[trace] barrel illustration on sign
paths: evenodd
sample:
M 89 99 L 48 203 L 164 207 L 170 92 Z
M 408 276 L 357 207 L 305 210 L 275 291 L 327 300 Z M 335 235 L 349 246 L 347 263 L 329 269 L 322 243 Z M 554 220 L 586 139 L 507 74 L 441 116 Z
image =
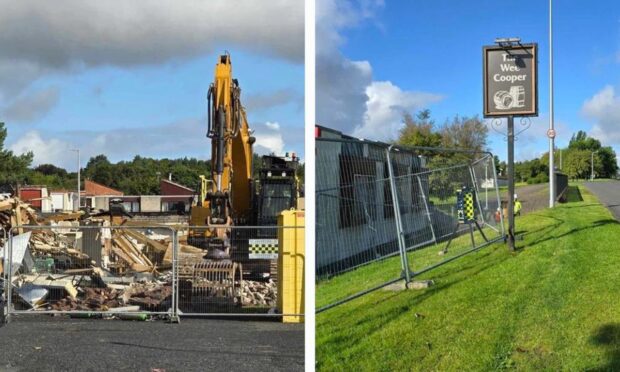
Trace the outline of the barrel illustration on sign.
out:
M 525 88 L 522 86 L 511 86 L 509 91 L 503 90 L 497 91 L 494 96 L 494 101 L 496 109 L 501 110 L 505 110 L 515 108 L 523 108 L 525 105 Z
M 515 115 L 523 116 L 536 115 L 538 110 L 536 88 L 536 77 L 537 73 L 536 62 L 536 44 L 520 45 L 506 47 L 498 46 L 490 46 L 484 47 L 484 111 L 484 117 Z

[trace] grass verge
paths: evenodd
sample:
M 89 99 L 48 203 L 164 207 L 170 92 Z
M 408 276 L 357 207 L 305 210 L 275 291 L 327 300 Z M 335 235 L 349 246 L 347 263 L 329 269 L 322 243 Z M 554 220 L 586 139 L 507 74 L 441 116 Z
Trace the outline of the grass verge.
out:
M 499 370 L 515 368 L 521 370 L 557 370 L 620 369 L 620 288 L 618 284 L 620 257 L 620 226 L 594 196 L 583 188 L 579 188 L 582 201 L 563 204 L 552 210 L 546 209 L 517 219 L 517 231 L 524 234 L 516 253 L 509 253 L 503 244 L 496 244 L 432 271 L 421 277 L 435 279 L 436 285 L 426 290 L 394 292 L 379 291 L 317 315 L 316 321 L 317 369 L 324 370 Z M 390 260 L 336 277 L 336 283 L 353 285 L 385 273 L 383 268 Z M 317 296 L 331 292 L 328 283 L 317 288 Z

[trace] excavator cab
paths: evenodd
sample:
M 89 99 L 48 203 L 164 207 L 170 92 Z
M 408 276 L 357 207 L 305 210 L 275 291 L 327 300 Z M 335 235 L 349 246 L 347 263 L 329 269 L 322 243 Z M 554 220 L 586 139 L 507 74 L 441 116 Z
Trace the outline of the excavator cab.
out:
M 299 164 L 299 160 L 293 153 L 290 158 L 288 155 L 284 157 L 280 157 L 269 155 L 262 157 L 262 164 L 257 181 L 257 192 L 255 196 L 255 214 L 256 212 L 255 224 L 259 226 L 276 226 L 278 216 L 282 211 L 295 208 L 298 195 L 298 189 L 296 173 Z

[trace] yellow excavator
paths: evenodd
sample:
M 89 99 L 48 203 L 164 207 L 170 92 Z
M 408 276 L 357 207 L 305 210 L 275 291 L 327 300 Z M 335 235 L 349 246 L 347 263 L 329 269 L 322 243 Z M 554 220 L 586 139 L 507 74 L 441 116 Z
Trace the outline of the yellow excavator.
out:
M 208 91 L 208 126 L 207 137 L 211 139 L 211 173 L 210 182 L 205 178 L 200 179 L 202 184 L 201 191 L 207 189 L 206 195 L 201 195 L 202 200 L 191 210 L 190 225 L 207 227 L 204 229 L 190 230 L 189 243 L 207 250 L 207 259 L 230 259 L 230 227 L 234 224 L 243 224 L 249 220 L 252 207 L 252 148 L 255 138 L 251 136 L 245 112 L 240 101 L 241 91 L 237 80 L 232 78 L 232 68 L 230 54 L 220 56 L 215 68 L 215 78 Z M 210 183 L 210 191 L 206 186 Z
M 284 210 L 296 207 L 298 195 L 298 182 L 296 176 L 298 159 L 293 155 L 291 160 L 270 156 L 263 157 L 263 167 L 258 178 L 253 180 L 252 167 L 254 138 L 251 134 L 245 111 L 240 100 L 241 90 L 237 80 L 233 78 L 230 54 L 220 55 L 215 68 L 214 81 L 208 90 L 208 125 L 207 136 L 211 141 L 211 174 L 209 178 L 201 176 L 200 199 L 191 209 L 188 244 L 207 250 L 203 262 L 194 265 L 190 271 L 194 282 L 212 283 L 222 289 L 222 283 L 232 286 L 226 289 L 226 293 L 236 293 L 236 284 L 243 276 L 242 264 L 269 273 L 269 264 L 252 258 L 249 252 L 249 242 L 251 238 L 276 239 L 277 229 L 252 230 L 248 229 L 233 229 L 232 226 L 244 226 L 261 224 L 276 225 L 277 215 Z

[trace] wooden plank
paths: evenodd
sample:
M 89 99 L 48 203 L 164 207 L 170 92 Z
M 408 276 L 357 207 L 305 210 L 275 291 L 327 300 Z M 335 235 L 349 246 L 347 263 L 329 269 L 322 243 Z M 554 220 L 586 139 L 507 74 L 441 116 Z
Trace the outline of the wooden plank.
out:
M 11 198 L 1 201 L 0 202 L 0 212 L 3 211 L 11 210 L 14 208 L 15 200 Z
M 137 240 L 138 242 L 152 246 L 156 251 L 161 252 L 166 252 L 167 246 L 140 233 L 134 230 L 122 230 L 122 234 L 123 233 Z
M 116 237 L 113 242 L 115 243 L 124 250 L 126 254 L 127 254 L 133 258 L 133 262 L 147 266 L 153 268 L 154 266 L 151 261 L 130 242 L 126 237 L 119 233 L 115 233 Z
M 75 212 L 71 213 L 63 213 L 54 215 L 46 218 L 46 222 L 50 222 L 52 221 L 57 222 L 62 221 L 73 220 L 77 220 L 81 217 L 83 213 L 81 212 Z
M 22 225 L 22 218 L 21 207 L 20 203 L 16 203 L 14 211 L 17 224 L 20 225 Z M 17 230 L 18 234 L 23 234 L 23 228 L 19 227 L 21 228 L 17 228 Z

